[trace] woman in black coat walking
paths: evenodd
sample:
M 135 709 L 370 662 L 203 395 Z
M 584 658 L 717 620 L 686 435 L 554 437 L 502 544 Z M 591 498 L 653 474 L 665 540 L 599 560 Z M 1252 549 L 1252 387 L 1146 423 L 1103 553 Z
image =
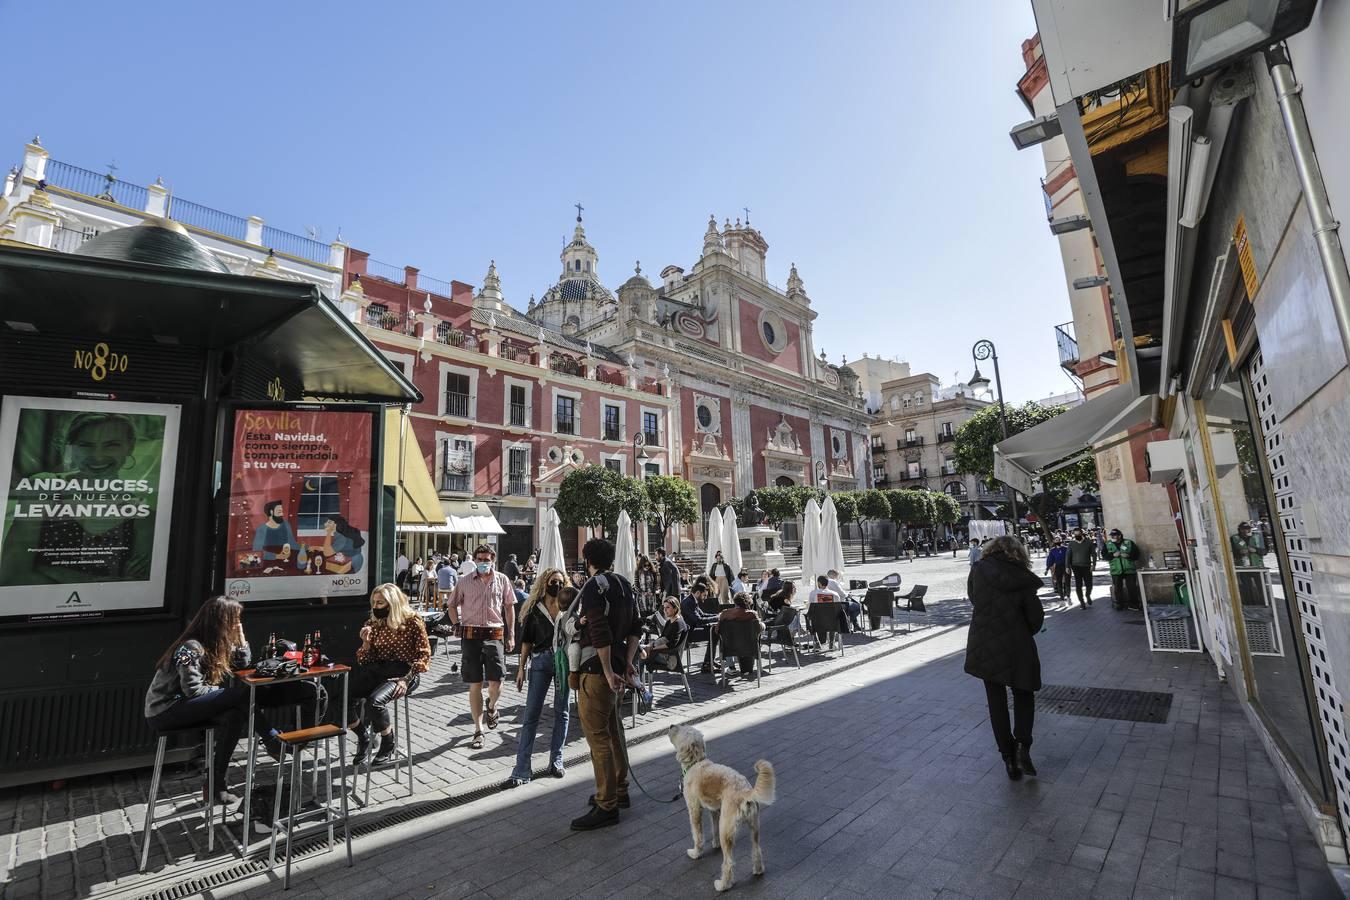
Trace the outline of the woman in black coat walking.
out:
M 1040 664 L 1034 637 L 1043 625 L 1044 613 L 1038 593 L 1044 582 L 1030 570 L 1030 560 L 1023 544 L 1016 537 L 1001 536 L 985 545 L 980 560 L 973 565 L 968 580 L 968 593 L 974 608 L 969 633 L 964 671 L 984 681 L 991 725 L 1010 780 L 1020 779 L 1023 771 L 1033 776 L 1037 774 L 1029 755 L 1034 717 L 1034 692 L 1041 688 Z M 1015 725 L 1010 725 L 1007 703 L 1007 690 L 1012 690 Z

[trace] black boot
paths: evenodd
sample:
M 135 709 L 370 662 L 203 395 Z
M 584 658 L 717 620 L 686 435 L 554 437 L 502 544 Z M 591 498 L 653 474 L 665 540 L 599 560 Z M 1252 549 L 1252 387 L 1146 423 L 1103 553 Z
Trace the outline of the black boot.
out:
M 1029 745 L 1019 743 L 1017 747 L 1016 758 L 1018 765 L 1027 775 L 1036 776 L 1037 772 L 1036 768 L 1029 755 Z
M 1019 765 L 1017 753 L 1009 753 L 1003 754 L 1003 758 L 1007 774 L 1010 780 L 1020 780 L 1022 776 L 1022 770 Z
M 357 736 L 357 741 L 352 763 L 354 767 L 365 764 L 369 756 L 370 746 L 372 737 L 370 725 L 362 723 L 355 729 Z
M 392 728 L 389 732 L 381 735 L 379 747 L 374 759 L 374 764 L 381 765 L 386 764 L 395 752 L 397 738 L 396 733 Z

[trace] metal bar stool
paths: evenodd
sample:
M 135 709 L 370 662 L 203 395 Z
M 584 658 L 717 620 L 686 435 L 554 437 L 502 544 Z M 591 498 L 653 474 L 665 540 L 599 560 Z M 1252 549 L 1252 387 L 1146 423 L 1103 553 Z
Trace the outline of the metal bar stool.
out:
M 278 759 L 269 851 L 269 870 L 274 869 L 278 830 L 284 820 L 286 861 L 283 887 L 288 891 L 292 859 L 292 841 L 298 831 L 304 836 L 326 829 L 328 837 L 328 850 L 332 849 L 334 841 L 334 825 L 340 822 L 343 828 L 348 866 L 353 866 L 351 845 L 345 762 L 345 728 L 338 725 L 327 724 L 280 734 L 281 752 Z M 327 789 L 326 801 L 315 810 L 301 812 L 300 794 L 303 789 L 301 766 L 302 749 L 323 741 Z M 334 737 L 338 739 L 338 775 L 342 783 L 340 816 L 334 816 L 331 748 L 329 740 Z M 291 757 L 290 761 L 288 814 L 283 818 L 281 814 L 281 800 L 283 777 L 288 751 Z M 297 829 L 297 821 L 312 816 L 321 816 L 318 820 Z M 315 754 L 315 766 L 319 762 Z
M 393 706 L 393 727 L 396 735 L 400 733 L 404 736 L 405 750 L 401 751 L 396 744 L 394 751 L 394 761 L 395 783 L 402 783 L 400 771 L 406 764 L 407 774 L 408 794 L 410 798 L 414 793 L 410 717 L 408 704 L 409 696 L 416 685 L 414 683 Z M 361 803 L 362 808 L 368 807 L 369 801 L 369 793 L 374 754 L 372 751 L 364 763 L 365 778 Z
M 214 849 L 216 791 L 214 765 L 215 734 L 213 722 L 174 729 L 169 729 L 156 732 L 158 740 L 152 779 L 143 828 L 143 837 L 138 871 L 143 872 L 147 867 L 150 837 L 157 820 L 156 814 L 157 798 L 168 740 L 173 735 L 205 733 L 206 804 L 205 809 L 195 806 L 175 812 L 158 820 L 160 824 L 178 820 L 204 812 L 208 835 L 208 852 Z

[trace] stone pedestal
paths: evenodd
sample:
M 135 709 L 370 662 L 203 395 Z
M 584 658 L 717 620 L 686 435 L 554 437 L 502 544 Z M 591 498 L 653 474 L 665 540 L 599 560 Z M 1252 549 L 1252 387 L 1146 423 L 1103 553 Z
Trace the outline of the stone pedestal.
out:
M 781 538 L 777 530 L 765 525 L 738 527 L 738 536 L 741 543 L 742 565 L 749 573 L 752 580 L 758 580 L 762 572 L 767 569 L 784 567 L 784 557 L 779 546 Z

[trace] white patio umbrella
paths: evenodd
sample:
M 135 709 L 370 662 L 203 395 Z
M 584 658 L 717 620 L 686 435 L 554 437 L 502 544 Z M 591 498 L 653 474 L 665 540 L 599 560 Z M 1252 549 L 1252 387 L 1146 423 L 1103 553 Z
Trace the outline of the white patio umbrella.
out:
M 820 574 L 833 570 L 838 572 L 841 586 L 844 582 L 845 564 L 836 507 L 832 498 L 827 495 L 822 512 L 821 541 L 819 562 Z
M 616 527 L 616 548 L 615 553 L 614 572 L 626 578 L 630 583 L 635 579 L 636 567 L 632 520 L 626 510 L 621 510 Z
M 724 557 L 734 576 L 740 572 L 743 564 L 742 553 L 739 540 L 737 515 L 731 506 L 727 506 L 723 513 L 722 546 Z
M 542 540 L 540 556 L 538 562 L 538 572 L 552 567 L 567 572 L 567 567 L 560 532 L 560 521 L 556 511 L 552 506 L 545 511 L 541 536 Z
M 802 567 L 801 586 L 803 601 L 806 593 L 815 586 L 815 578 L 820 572 L 818 565 L 820 553 L 819 549 L 821 538 L 821 517 L 819 504 L 813 496 L 807 503 L 803 516 L 802 539 Z
M 706 552 L 706 559 L 707 567 L 704 571 L 711 567 L 717 553 L 723 549 L 723 521 L 720 511 L 715 508 L 709 512 L 709 519 Z

